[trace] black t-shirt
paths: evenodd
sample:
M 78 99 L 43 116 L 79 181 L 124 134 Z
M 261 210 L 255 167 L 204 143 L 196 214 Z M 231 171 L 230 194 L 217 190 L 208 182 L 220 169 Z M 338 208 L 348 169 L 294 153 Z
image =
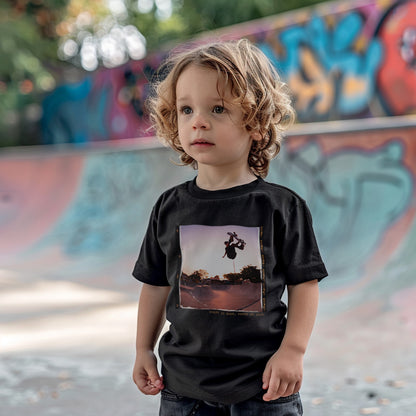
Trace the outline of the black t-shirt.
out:
M 162 337 L 159 347 L 165 386 L 177 394 L 198 399 L 232 404 L 247 399 L 261 391 L 262 376 L 267 360 L 278 350 L 285 331 L 287 306 L 280 300 L 286 285 L 294 285 L 328 276 L 317 246 L 312 226 L 311 215 L 303 199 L 289 189 L 258 179 L 248 184 L 218 191 L 207 191 L 198 187 L 195 180 L 184 183 L 163 193 L 153 208 L 149 224 L 133 274 L 135 278 L 147 284 L 172 287 L 167 302 L 167 319 L 171 323 L 169 331 Z M 225 254 L 228 245 L 234 245 L 236 256 L 231 258 Z

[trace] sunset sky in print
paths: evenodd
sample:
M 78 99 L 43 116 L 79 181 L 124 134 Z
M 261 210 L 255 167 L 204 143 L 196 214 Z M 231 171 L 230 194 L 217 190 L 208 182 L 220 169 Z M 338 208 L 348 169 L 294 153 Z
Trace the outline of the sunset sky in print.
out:
M 235 271 L 238 273 L 245 266 L 250 265 L 255 266 L 261 270 L 260 231 L 259 227 L 245 227 L 232 225 L 222 226 L 187 225 L 185 226 L 180 226 L 180 243 L 182 255 L 182 272 L 189 275 L 195 271 L 202 269 L 207 271 L 210 277 L 218 275 L 221 279 L 224 274 L 235 272 L 233 262 L 235 263 Z M 230 237 L 226 232 L 235 232 L 239 238 L 244 240 L 246 244 L 243 250 L 236 248 L 237 255 L 234 261 L 226 256 L 223 258 L 225 251 L 225 243 Z

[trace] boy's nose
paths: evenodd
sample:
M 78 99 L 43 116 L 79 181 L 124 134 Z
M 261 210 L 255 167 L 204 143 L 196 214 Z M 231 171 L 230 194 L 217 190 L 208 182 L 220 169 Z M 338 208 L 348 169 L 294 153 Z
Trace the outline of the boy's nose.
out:
M 195 114 L 193 122 L 193 128 L 196 129 L 208 129 L 210 126 L 209 122 L 206 117 L 201 114 Z

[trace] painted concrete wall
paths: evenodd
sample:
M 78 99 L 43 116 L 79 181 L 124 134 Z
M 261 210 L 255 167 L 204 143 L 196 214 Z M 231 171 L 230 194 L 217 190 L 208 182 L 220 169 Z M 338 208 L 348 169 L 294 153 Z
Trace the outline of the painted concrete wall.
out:
M 307 122 L 411 114 L 416 112 L 416 1 L 368 0 L 356 0 L 325 3 L 317 7 L 289 13 L 226 28 L 216 33 L 208 33 L 195 41 L 202 43 L 220 39 L 232 39 L 247 37 L 258 45 L 272 61 L 289 85 L 293 93 L 299 122 Z M 99 71 L 76 84 L 62 85 L 44 100 L 42 127 L 43 143 L 79 143 L 137 137 L 151 135 L 144 117 L 144 102 L 148 94 L 148 81 L 167 53 L 159 52 L 139 61 L 132 61 L 120 68 Z
M 60 153 L 45 153 L 38 155 L 21 155 L 0 158 L 1 201 L 0 210 L 0 258 L 6 260 L 43 247 L 56 246 L 68 259 L 91 255 L 121 257 L 136 252 L 147 223 L 148 215 L 156 198 L 164 189 L 194 176 L 193 169 L 176 166 L 168 160 L 177 157 L 165 148 L 126 151 L 109 148 L 105 151 Z M 342 290 L 363 282 L 379 273 L 407 240 L 413 238 L 416 209 L 415 189 L 416 167 L 416 127 L 404 127 L 394 129 L 296 135 L 287 138 L 281 154 L 272 163 L 268 180 L 289 186 L 307 200 L 313 214 L 317 236 L 331 276 L 325 286 L 332 290 Z

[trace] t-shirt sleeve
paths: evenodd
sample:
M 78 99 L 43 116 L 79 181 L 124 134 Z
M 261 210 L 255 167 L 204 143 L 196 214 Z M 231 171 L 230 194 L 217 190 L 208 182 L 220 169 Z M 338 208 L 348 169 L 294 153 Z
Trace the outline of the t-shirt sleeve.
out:
M 295 204 L 290 211 L 283 227 L 281 238 L 282 252 L 281 260 L 283 264 L 288 285 L 294 285 L 317 279 L 319 281 L 328 275 L 326 268 L 321 257 L 313 228 L 311 214 L 305 202 L 300 199 Z
M 156 204 L 153 209 L 150 217 L 148 227 L 142 243 L 138 258 L 134 266 L 133 275 L 136 279 L 144 283 L 156 286 L 169 286 L 166 274 L 166 257 L 160 246 L 158 239 L 158 204 Z

